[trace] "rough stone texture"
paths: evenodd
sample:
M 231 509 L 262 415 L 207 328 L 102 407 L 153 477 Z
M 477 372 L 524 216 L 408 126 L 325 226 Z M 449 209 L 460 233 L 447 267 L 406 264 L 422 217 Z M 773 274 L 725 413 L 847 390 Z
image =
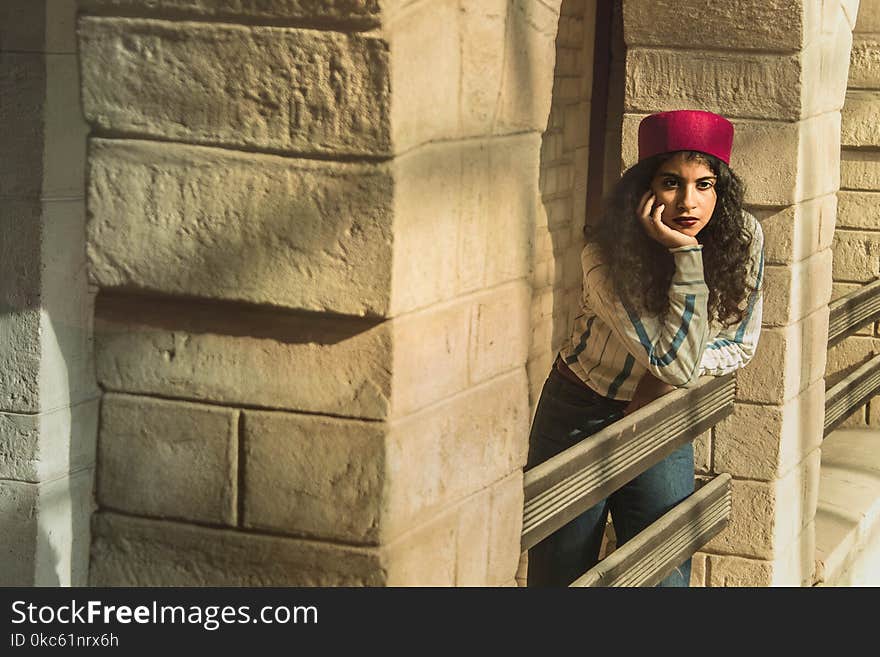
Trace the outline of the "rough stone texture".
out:
M 708 574 L 707 585 L 714 587 L 803 587 L 812 585 L 815 554 L 815 529 L 812 523 L 801 534 L 798 540 L 793 541 L 780 557 L 774 560 L 764 560 L 732 556 L 708 555 Z
M 188 525 L 180 523 L 128 517 L 102 511 L 93 517 L 93 539 L 89 586 L 376 586 L 384 584 L 384 572 L 380 554 L 376 551 L 331 544 Z
M 854 31 L 858 33 L 880 33 L 880 0 L 860 0 L 856 22 Z
M 880 91 L 874 90 L 852 90 L 847 92 L 842 114 L 841 133 L 841 145 L 849 147 L 876 147 L 880 142 Z
M 98 501 L 101 506 L 137 515 L 176 518 L 214 524 L 235 525 L 237 521 L 238 411 L 210 406 L 106 393 L 102 399 L 98 459 Z
M 843 12 L 838 11 L 836 17 L 831 19 L 823 28 L 823 34 L 800 53 L 803 69 L 802 79 L 808 81 L 802 85 L 802 105 L 801 116 L 811 116 L 825 112 L 837 112 L 843 106 L 846 93 L 852 43 L 852 30 Z
M 836 230 L 834 235 L 832 269 L 834 281 L 841 281 L 866 283 L 875 279 L 880 273 L 880 233 L 873 231 Z
M 826 306 L 794 324 L 783 328 L 770 328 L 763 330 L 757 351 L 751 363 L 737 373 L 737 396 L 740 400 L 760 403 L 781 404 L 794 397 L 824 376 L 827 349 L 828 329 L 828 311 Z
M 880 35 L 875 35 L 854 36 L 853 40 L 849 73 L 848 87 L 852 89 L 880 89 Z
M 831 294 L 831 278 L 827 275 L 831 267 L 832 253 L 829 248 L 802 261 L 783 267 L 769 265 L 764 268 L 764 297 L 763 322 L 764 326 L 786 326 L 827 304 Z
M 736 171 L 748 173 L 745 203 L 751 205 L 783 207 L 802 201 L 835 193 L 839 190 L 840 115 L 834 111 L 794 123 L 785 121 L 767 121 L 733 120 L 735 131 L 735 143 L 731 158 L 731 166 Z M 623 119 L 622 155 L 623 165 L 627 167 L 636 162 L 638 153 L 637 138 L 638 124 L 645 115 L 626 113 Z
M 693 440 L 694 451 L 695 472 L 699 474 L 708 474 L 712 472 L 713 438 L 714 429 L 710 429 Z
M 695 3 L 684 6 L 674 0 L 631 0 L 623 4 L 624 36 L 628 46 L 658 46 L 681 47 L 681 34 L 687 34 L 687 47 L 702 50 L 726 49 L 737 50 L 775 50 L 786 52 L 799 50 L 805 42 L 805 6 L 800 0 L 746 0 L 719 6 Z M 675 30 L 670 30 L 670 25 L 675 25 Z
M 501 87 L 505 72 L 505 32 L 507 24 L 509 2 L 505 0 L 484 0 L 478 3 L 460 3 L 457 9 L 460 34 L 460 64 L 461 68 L 460 105 L 460 124 L 462 135 L 484 135 L 492 132 Z M 401 118 L 405 120 L 406 112 L 401 112 Z M 430 70 L 437 71 L 436 63 Z M 442 59 L 447 60 L 452 52 Z
M 355 315 L 385 315 L 388 309 L 391 250 L 391 175 L 382 167 L 296 160 L 207 148 L 134 141 L 97 139 L 91 142 L 90 157 L 88 246 L 91 278 L 104 289 L 117 287 L 176 295 L 185 295 Z
M 730 524 L 726 530 L 712 539 L 704 548 L 706 552 L 769 560 L 785 554 L 790 545 L 812 521 L 815 513 L 820 457 L 820 450 L 816 449 L 809 456 L 783 476 L 769 483 L 738 480 L 732 481 L 733 501 L 730 517 Z
M 399 535 L 418 521 L 430 517 L 457 500 L 474 493 L 493 481 L 497 481 L 525 465 L 529 417 L 527 405 L 527 392 L 524 372 L 519 370 L 472 389 L 447 401 L 394 423 L 391 428 L 385 458 L 387 493 L 388 497 L 387 520 L 383 525 L 383 533 L 388 536 Z
M 0 5 L 0 51 L 51 53 L 74 53 L 76 49 L 74 29 L 77 0 L 4 0 Z
M 388 45 L 375 37 L 296 29 L 171 22 L 151 20 L 84 17 L 79 20 L 79 41 L 83 75 L 83 103 L 86 117 L 96 128 L 191 142 L 284 151 L 386 155 L 390 151 Z
M 163 0 L 79 0 L 80 8 L 87 11 L 128 12 L 162 17 L 170 15 L 217 19 L 236 19 L 283 20 L 300 19 L 369 20 L 370 25 L 378 21 L 381 5 L 381 0 Z
M 487 585 L 492 586 L 504 585 L 515 580 L 520 554 L 520 542 L 522 527 L 524 498 L 522 471 L 514 471 L 508 478 L 494 486 L 492 490 L 492 502 L 488 560 L 489 568 Z
M 379 543 L 386 479 L 386 424 L 296 414 L 249 411 L 243 412 L 243 491 L 243 527 L 337 540 L 349 543 Z M 408 467 L 418 469 L 419 463 L 413 460 Z
M 0 482 L 0 525 L 5 529 L 0 534 L 0 586 L 86 586 L 90 537 L 89 517 L 92 512 L 92 485 L 94 474 L 90 468 L 39 484 L 5 480 Z
M 384 551 L 387 574 L 386 586 L 454 586 L 457 570 L 457 531 L 459 524 L 457 509 L 453 509 L 435 517 L 412 531 L 387 547 Z
M 838 208 L 837 226 L 841 228 L 863 229 L 876 230 L 880 227 L 880 213 L 880 191 L 841 191 L 838 196 L 839 201 Z
M 754 480 L 772 481 L 791 469 L 821 444 L 824 413 L 824 383 L 820 380 L 796 397 L 781 406 L 739 403 L 735 405 L 733 414 L 721 421 L 714 429 L 714 467 L 717 472 L 727 472 L 736 477 Z
M 38 197 L 41 190 L 44 166 L 43 150 L 44 142 L 44 126 L 33 118 L 43 115 L 45 105 L 47 73 L 44 55 L 34 54 L 0 52 L 0 95 L 5 100 L 0 107 L 0 196 Z
M 796 120 L 802 116 L 801 91 L 801 62 L 796 55 L 771 55 L 704 51 L 699 58 L 695 58 L 692 51 L 659 50 L 631 47 L 627 52 L 627 72 L 625 91 L 625 110 L 632 112 L 650 112 L 677 109 L 701 109 L 722 113 L 727 117 Z
M 691 565 L 691 578 L 689 584 L 690 587 L 706 587 L 706 573 L 707 555 L 698 552 L 693 555 Z
M 456 550 L 457 554 L 455 580 L 456 586 L 463 587 L 483 586 L 487 583 L 490 523 L 491 515 L 491 490 L 483 490 L 466 500 L 459 508 L 456 535 Z
M 99 382 L 107 390 L 235 404 L 282 408 L 377 419 L 388 415 L 392 375 L 388 367 L 392 341 L 389 323 L 371 324 L 286 315 L 247 309 L 228 310 L 190 302 L 182 304 L 140 300 L 134 297 L 103 302 L 99 299 L 95 320 L 96 364 Z M 320 371 L 321 377 L 310 376 Z
M 874 152 L 843 149 L 841 153 L 841 190 L 880 190 L 880 157 Z
M 55 479 L 67 473 L 84 469 L 94 463 L 98 417 L 98 401 L 93 400 L 39 414 L 28 414 L 0 413 L 0 479 L 12 479 L 23 482 L 39 482 Z
M 837 197 L 834 193 L 782 208 L 749 208 L 750 212 L 760 221 L 765 237 L 765 264 L 770 265 L 787 265 L 807 259 L 830 245 L 835 225 L 837 206 Z

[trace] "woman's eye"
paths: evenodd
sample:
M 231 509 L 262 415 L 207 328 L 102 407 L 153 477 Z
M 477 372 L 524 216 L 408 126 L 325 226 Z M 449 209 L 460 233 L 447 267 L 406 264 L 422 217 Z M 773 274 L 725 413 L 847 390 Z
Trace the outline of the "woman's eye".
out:
M 675 179 L 671 178 L 666 178 L 668 179 L 664 179 L 662 183 L 665 188 L 672 188 L 676 186 L 677 182 Z
M 697 188 L 701 190 L 705 190 L 709 189 L 713 186 L 711 182 L 709 181 L 699 181 L 697 184 Z

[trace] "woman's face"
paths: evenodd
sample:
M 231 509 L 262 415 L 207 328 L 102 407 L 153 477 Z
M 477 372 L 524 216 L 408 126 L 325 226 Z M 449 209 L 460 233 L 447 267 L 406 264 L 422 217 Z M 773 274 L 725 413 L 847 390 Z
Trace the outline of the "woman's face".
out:
M 689 236 L 695 236 L 709 223 L 715 208 L 717 197 L 715 188 L 717 177 L 705 162 L 700 159 L 687 159 L 685 153 L 677 153 L 660 165 L 651 182 L 651 190 L 655 196 L 654 205 L 665 205 L 661 218 L 662 222 L 671 228 Z

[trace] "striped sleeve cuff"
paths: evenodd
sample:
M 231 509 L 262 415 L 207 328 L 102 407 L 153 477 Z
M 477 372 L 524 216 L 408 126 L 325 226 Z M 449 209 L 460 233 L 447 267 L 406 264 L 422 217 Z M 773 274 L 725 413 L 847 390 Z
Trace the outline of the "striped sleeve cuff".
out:
M 671 282 L 678 285 L 695 284 L 705 285 L 702 255 L 702 245 L 678 247 L 668 250 L 674 257 L 676 270 Z

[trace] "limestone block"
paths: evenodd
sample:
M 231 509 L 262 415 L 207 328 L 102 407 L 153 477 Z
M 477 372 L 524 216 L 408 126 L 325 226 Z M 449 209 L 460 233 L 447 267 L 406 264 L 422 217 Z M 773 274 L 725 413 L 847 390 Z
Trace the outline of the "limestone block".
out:
M 248 528 L 357 543 L 377 544 L 380 540 L 385 476 L 385 426 L 375 422 L 366 422 L 310 415 L 245 410 L 243 414 L 242 442 L 243 446 L 242 478 L 243 526 Z
M 566 74 L 563 63 L 556 61 L 556 40 L 559 18 L 557 12 L 547 4 L 525 0 L 512 0 L 509 9 L 502 84 L 498 102 L 494 134 L 528 131 L 541 132 L 547 128 L 552 95 L 553 71 L 559 74 Z M 584 59 L 579 51 L 571 51 L 578 67 L 570 73 L 579 74 Z
M 693 442 L 694 454 L 695 471 L 700 474 L 708 474 L 712 472 L 713 436 L 713 430 L 710 429 L 695 438 Z
M 849 90 L 846 95 L 846 100 L 842 112 L 841 135 L 841 145 L 848 147 L 875 147 L 880 145 L 880 90 Z
M 523 280 L 499 287 L 476 301 L 471 315 L 469 380 L 474 383 L 487 380 L 493 377 L 518 367 L 525 362 L 527 354 L 530 298 L 530 289 Z
M 273 0 L 269 2 L 243 2 L 239 0 L 79 0 L 80 8 L 92 12 L 127 12 L 160 16 L 175 15 L 217 19 L 323 19 L 364 21 L 370 24 L 378 22 L 381 6 L 381 0 Z
M 85 17 L 79 20 L 79 46 L 83 77 L 83 105 L 87 120 L 99 129 L 189 142 L 280 151 L 384 155 L 390 153 L 388 45 L 374 36 L 297 29 L 208 23 L 175 23 L 157 20 Z
M 703 587 L 707 586 L 706 581 L 706 572 L 707 554 L 697 552 L 693 555 L 691 563 L 691 576 L 689 584 L 690 587 Z
M 732 480 L 733 502 L 730 517 L 730 524 L 726 530 L 712 539 L 704 548 L 706 552 L 769 560 L 784 555 L 786 550 L 800 535 L 803 529 L 812 522 L 815 512 L 815 492 L 818 488 L 818 471 L 821 451 L 817 448 L 804 460 L 779 479 L 768 483 L 739 480 Z
M 880 191 L 841 191 L 838 195 L 838 206 L 837 225 L 841 228 L 876 230 L 880 228 Z
M 384 584 L 381 554 L 376 551 L 328 543 L 262 535 L 172 522 L 130 517 L 101 511 L 94 516 L 92 553 L 89 586 L 376 586 Z
M 505 67 L 505 32 L 509 9 L 507 0 L 485 0 L 478 3 L 461 3 L 457 10 L 460 27 L 461 73 L 460 127 L 462 136 L 491 134 Z M 432 76 L 437 69 L 436 59 L 429 67 Z M 441 58 L 445 60 L 450 56 L 445 51 Z M 423 43 L 416 48 L 424 48 Z M 428 77 L 423 73 L 422 78 Z
M 828 307 L 823 307 L 795 324 L 779 328 L 767 328 L 762 331 L 756 354 L 751 362 L 743 369 L 737 372 L 737 400 L 762 403 L 781 404 L 795 396 L 824 376 L 828 334 Z
M 830 388 L 880 352 L 880 339 L 867 336 L 851 336 L 828 349 L 826 369 L 826 387 Z
M 77 8 L 77 0 L 5 0 L 0 6 L 0 50 L 19 52 L 52 53 L 75 53 L 75 16 Z
M 858 33 L 880 33 L 880 0 L 860 0 L 856 22 L 854 31 Z
M 831 277 L 832 253 L 830 249 L 826 249 L 790 266 L 766 265 L 764 271 L 764 293 L 763 322 L 764 326 L 785 326 L 807 315 L 828 303 L 831 293 Z
M 433 518 L 385 548 L 383 555 L 383 564 L 387 572 L 387 579 L 384 584 L 391 587 L 402 586 L 454 586 L 456 581 L 457 536 L 458 518 L 454 509 Z
M 781 207 L 834 193 L 839 189 L 839 142 L 840 116 L 834 112 L 796 122 L 734 120 L 735 134 L 731 166 L 746 182 L 746 205 Z M 628 167 L 637 161 L 638 150 L 637 141 L 638 124 L 645 115 L 625 113 L 623 119 L 622 136 L 622 157 L 624 166 Z
M 96 139 L 91 142 L 90 154 L 88 246 L 91 278 L 103 288 L 120 288 L 357 315 L 383 315 L 388 312 L 391 250 L 391 175 L 384 167 L 326 162 L 314 162 L 208 148 L 137 141 Z
M 375 324 L 318 317 L 298 317 L 241 308 L 232 314 L 222 308 L 188 302 L 181 306 L 173 302 L 153 300 L 149 303 L 134 298 L 98 299 L 95 321 L 96 365 L 99 382 L 106 390 L 234 404 L 296 409 L 330 414 L 379 419 L 388 415 L 392 376 L 387 365 L 392 344 L 389 323 Z M 320 378 L 310 375 L 320 371 Z
M 708 555 L 708 567 L 710 575 L 707 581 L 707 586 L 718 587 L 804 587 L 811 586 L 815 559 L 815 534 L 814 525 L 810 524 L 783 552 L 780 557 L 772 560 L 763 560 L 734 556 Z
M 4 586 L 86 586 L 90 534 L 89 521 L 93 509 L 92 492 L 94 473 L 92 469 L 86 469 L 39 484 L 6 480 L 0 482 L 0 526 L 5 528 L 0 534 L 0 552 L 5 556 L 0 562 L 0 582 Z
M 855 89 L 880 89 L 880 36 L 874 35 L 855 35 L 853 39 L 849 73 L 848 86 Z
M 45 57 L 46 75 L 46 89 L 44 113 L 42 117 L 44 134 L 43 154 L 44 166 L 41 187 L 41 198 L 55 198 L 59 199 L 80 198 L 84 197 L 86 161 L 86 148 L 88 128 L 81 110 L 79 63 L 76 53 L 63 54 L 50 54 Z
M 47 71 L 44 56 L 39 54 L 0 52 L 0 96 L 5 100 L 0 107 L 0 195 L 7 197 L 27 197 L 36 198 L 40 195 L 45 164 L 43 153 L 45 134 L 41 118 L 45 112 Z M 3 20 L 4 26 L 9 24 Z
M 831 301 L 836 300 L 861 288 L 861 284 L 855 283 L 838 283 L 836 282 L 832 284 L 832 294 Z M 859 335 L 870 336 L 874 335 L 874 324 L 869 324 L 855 333 L 855 335 Z
M 880 157 L 874 152 L 845 149 L 841 150 L 841 190 L 880 190 Z
M 446 401 L 393 423 L 390 430 L 385 458 L 387 497 L 387 521 L 383 527 L 386 536 L 397 536 L 421 519 L 436 515 L 437 511 L 507 476 L 525 463 L 529 419 L 525 373 L 520 370 L 492 380 Z
M 841 229 L 835 232 L 832 248 L 833 254 L 833 278 L 837 281 L 842 281 L 866 283 L 875 279 L 880 273 L 880 233 L 872 231 L 858 231 Z
M 97 497 L 100 506 L 137 515 L 174 518 L 221 525 L 237 525 L 238 420 L 240 411 L 220 407 L 107 393 L 102 399 L 98 460 L 99 465 Z
M 0 479 L 34 482 L 41 482 L 55 479 L 71 472 L 76 472 L 92 466 L 95 460 L 96 440 L 98 420 L 98 403 L 96 399 L 38 414 L 0 413 Z
M 521 471 L 515 471 L 504 480 L 493 487 L 492 494 L 491 517 L 488 560 L 489 565 L 488 586 L 498 586 L 515 579 L 520 557 L 520 541 L 522 530 L 524 496 L 523 489 L 523 477 Z
M 852 30 L 839 8 L 836 17 L 827 27 L 823 28 L 823 34 L 801 52 L 804 84 L 802 91 L 803 97 L 802 116 L 811 116 L 825 112 L 832 112 L 840 110 L 844 103 L 850 64 L 850 54 L 852 43 Z
M 624 109 L 630 112 L 650 112 L 675 109 L 703 109 L 720 113 L 728 117 L 781 119 L 795 121 L 801 117 L 801 63 L 797 56 L 787 54 L 771 55 L 740 52 L 704 51 L 698 59 L 689 51 L 631 48 L 627 52 Z
M 456 567 L 455 580 L 456 586 L 462 587 L 485 586 L 488 580 L 488 571 L 489 537 L 491 517 L 491 490 L 484 490 L 467 499 L 458 509 L 456 535 Z
M 683 11 L 681 4 L 671 0 L 634 0 L 623 6 L 624 36 L 627 46 L 665 46 L 675 48 L 681 46 L 681 34 L 687 35 L 688 47 L 697 49 L 772 50 L 787 52 L 800 49 L 804 42 L 804 3 L 796 0 L 747 0 L 722 6 L 696 4 Z
M 824 417 L 824 383 L 820 380 L 794 398 L 781 405 L 760 405 L 741 403 L 735 405 L 733 414 L 724 419 L 715 427 L 714 456 L 714 467 L 717 472 L 728 472 L 734 477 L 764 481 L 771 481 L 783 475 L 821 445 Z
M 786 265 L 806 259 L 821 249 L 819 247 L 824 207 L 835 204 L 835 196 L 829 195 L 818 199 L 813 199 L 785 207 L 768 209 L 758 208 L 749 208 L 750 212 L 760 221 L 764 233 L 765 264 L 770 265 Z M 833 218 L 833 213 L 829 211 L 829 215 Z

